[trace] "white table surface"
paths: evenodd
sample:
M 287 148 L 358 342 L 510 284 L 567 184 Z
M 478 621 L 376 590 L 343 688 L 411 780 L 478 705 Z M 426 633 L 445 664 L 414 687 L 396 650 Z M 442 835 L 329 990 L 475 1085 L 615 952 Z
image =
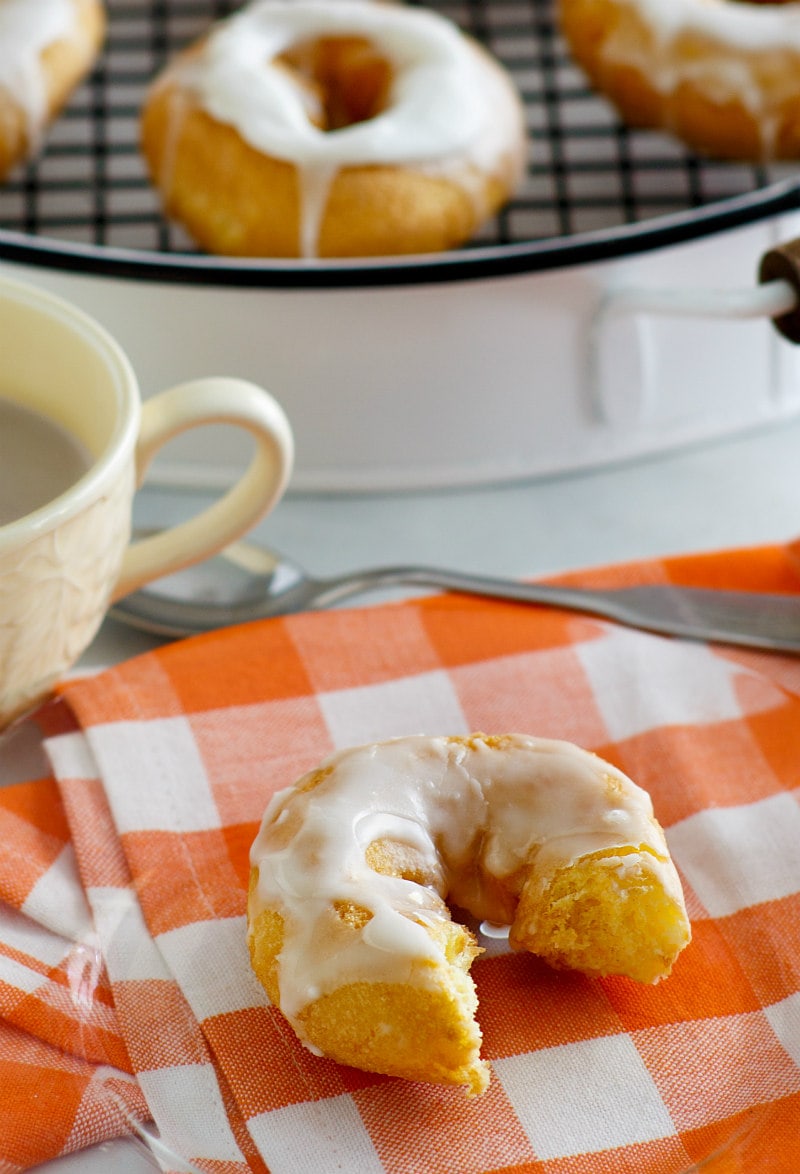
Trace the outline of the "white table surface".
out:
M 800 421 L 642 462 L 532 482 L 459 490 L 367 496 L 318 496 L 289 494 L 253 536 L 284 551 L 317 573 L 326 574 L 364 565 L 388 562 L 431 562 L 466 570 L 502 575 L 527 576 L 634 558 L 782 541 L 800 535 Z M 39 1168 L 52 1174 L 142 1174 L 157 1168 L 139 1146 L 128 1142 L 106 1145 Z M 160 643 L 107 620 L 78 668 L 92 672 Z M 147 489 L 140 496 L 136 513 L 142 525 L 182 515 L 196 506 L 196 494 Z

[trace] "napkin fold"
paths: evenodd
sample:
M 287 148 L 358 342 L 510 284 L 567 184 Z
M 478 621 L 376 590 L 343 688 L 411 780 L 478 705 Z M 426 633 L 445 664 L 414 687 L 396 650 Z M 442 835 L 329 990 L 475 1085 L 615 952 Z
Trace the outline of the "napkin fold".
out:
M 444 594 L 380 606 L 293 616 L 226 630 L 170 645 L 88 679 L 70 683 L 0 750 L 9 783 L 0 793 L 0 1172 L 14 1172 L 105 1139 L 129 1134 L 152 1151 L 154 1168 L 214 1173 L 483 1174 L 506 1172 L 678 1174 L 701 1162 L 703 1170 L 798 1172 L 800 1151 L 800 659 L 665 639 L 562 611 Z M 245 940 L 248 852 L 268 799 L 338 747 L 410 733 L 466 733 L 520 731 L 575 741 L 608 757 L 650 792 L 684 883 L 695 936 L 668 980 L 654 987 L 557 973 L 495 941 L 472 967 L 492 1084 L 483 1097 L 349 1070 L 303 1049 L 250 972 Z M 598 569 L 568 578 L 588 585 L 661 582 L 776 591 L 799 587 L 789 548 L 773 546 Z

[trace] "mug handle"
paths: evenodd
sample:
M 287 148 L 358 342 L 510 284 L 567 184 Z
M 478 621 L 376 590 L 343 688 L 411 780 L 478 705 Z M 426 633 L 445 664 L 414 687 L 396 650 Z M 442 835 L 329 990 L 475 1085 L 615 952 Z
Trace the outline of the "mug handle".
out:
M 136 449 L 136 486 L 140 485 L 156 452 L 172 438 L 194 426 L 221 423 L 241 426 L 251 433 L 256 443 L 255 454 L 243 475 L 221 498 L 193 518 L 129 545 L 123 557 L 120 574 L 112 591 L 112 602 L 153 580 L 208 558 L 245 533 L 280 500 L 291 474 L 294 452 L 292 431 L 284 411 L 271 395 L 259 387 L 241 379 L 214 377 L 190 381 L 156 395 L 143 403 L 139 437 Z

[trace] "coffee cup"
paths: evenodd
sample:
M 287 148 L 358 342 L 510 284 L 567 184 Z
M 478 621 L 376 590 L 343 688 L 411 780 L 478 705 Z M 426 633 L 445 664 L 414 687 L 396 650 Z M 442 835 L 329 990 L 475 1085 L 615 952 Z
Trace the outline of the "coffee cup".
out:
M 211 556 L 247 531 L 278 502 L 290 477 L 293 457 L 292 431 L 281 407 L 265 390 L 242 380 L 219 377 L 195 380 L 142 399 L 133 368 L 122 349 L 102 326 L 70 303 L 32 286 L 0 276 L 0 729 L 47 695 L 89 646 L 111 602 L 150 581 Z M 131 543 L 132 500 L 154 455 L 167 441 L 190 428 L 213 423 L 241 426 L 254 437 L 253 456 L 237 482 L 208 507 L 185 522 Z

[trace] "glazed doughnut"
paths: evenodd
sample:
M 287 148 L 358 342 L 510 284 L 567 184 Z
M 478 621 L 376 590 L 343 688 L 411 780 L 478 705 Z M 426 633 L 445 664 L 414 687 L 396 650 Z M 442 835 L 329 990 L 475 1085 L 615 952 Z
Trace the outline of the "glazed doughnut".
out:
M 0 4 L 0 179 L 4 178 L 14 165 L 39 150 L 44 130 L 65 104 L 73 90 L 91 69 L 101 46 L 105 30 L 105 12 L 100 0 L 3 0 Z
M 648 984 L 665 977 L 691 936 L 681 886 L 648 795 L 612 765 L 570 743 L 518 735 L 465 737 L 412 736 L 340 751 L 270 801 L 251 851 L 248 939 L 253 969 L 270 997 L 308 1048 L 351 1066 L 410 1079 L 465 1086 L 472 1095 L 485 1090 L 489 1069 L 480 1057 L 481 1034 L 476 1020 L 477 998 L 468 967 L 480 950 L 474 933 L 451 919 L 446 900 L 481 921 L 508 926 L 511 947 L 538 955 L 557 968 L 573 968 L 593 977 L 619 973 Z
M 520 98 L 500 65 L 452 24 L 433 12 L 369 0 L 261 0 L 215 26 L 206 38 L 177 57 L 151 87 L 142 112 L 142 152 L 167 214 L 181 223 L 205 251 L 238 256 L 319 257 L 371 256 L 437 251 L 461 244 L 508 199 L 521 174 L 525 155 L 524 119 Z
M 694 150 L 714 157 L 751 161 L 798 158 L 800 154 L 800 7 L 794 3 L 752 3 L 741 0 L 560 0 L 560 24 L 572 54 L 597 90 L 606 94 L 630 126 L 661 128 L 674 133 Z

